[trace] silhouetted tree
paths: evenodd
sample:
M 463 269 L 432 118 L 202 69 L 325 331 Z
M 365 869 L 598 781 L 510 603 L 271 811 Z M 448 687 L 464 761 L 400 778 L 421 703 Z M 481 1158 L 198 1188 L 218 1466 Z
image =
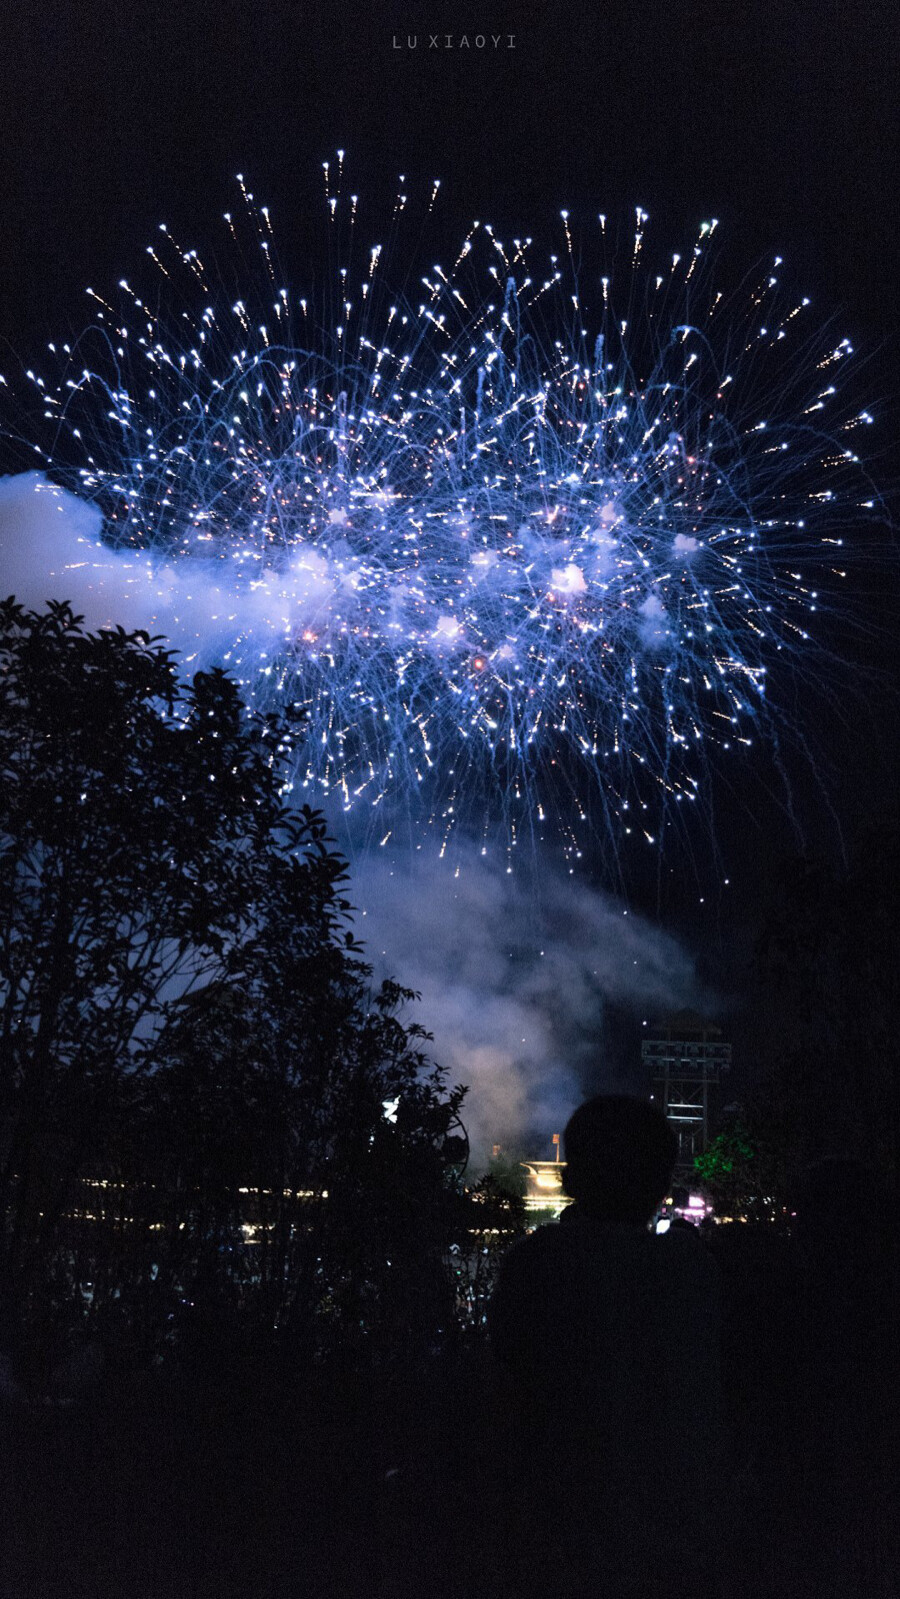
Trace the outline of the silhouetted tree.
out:
M 0 1290 L 19 1318 L 75 1299 L 75 1286 L 90 1273 L 89 1305 L 150 1329 L 172 1298 L 225 1306 L 268 1330 L 309 1329 L 317 1317 L 336 1330 L 399 1319 L 398 1306 L 434 1307 L 446 1239 L 445 1202 L 461 1152 L 461 1088 L 447 1094 L 444 1073 L 425 1062 L 422 1028 L 402 1023 L 397 1012 L 413 996 L 390 982 L 375 993 L 349 924 L 345 863 L 329 844 L 321 814 L 283 803 L 284 761 L 294 730 L 286 719 L 251 715 L 224 672 L 200 673 L 186 686 L 160 641 L 119 629 L 90 634 L 63 603 L 29 614 L 11 600 L 0 606 L 0 947 Z
M 517 1200 L 524 1200 L 527 1190 L 528 1182 L 525 1165 L 516 1153 L 501 1150 L 496 1154 L 491 1156 L 485 1176 L 491 1179 L 491 1185 L 498 1195 L 504 1195 Z

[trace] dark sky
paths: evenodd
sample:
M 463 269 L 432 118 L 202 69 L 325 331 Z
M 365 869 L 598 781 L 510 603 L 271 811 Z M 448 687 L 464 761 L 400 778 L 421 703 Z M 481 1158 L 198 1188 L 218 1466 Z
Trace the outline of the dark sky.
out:
M 0 241 L 0 336 L 21 354 L 82 320 L 84 285 L 110 283 L 131 271 L 162 218 L 187 242 L 225 209 L 230 175 L 242 169 L 282 223 L 306 203 L 317 167 L 339 146 L 346 147 L 359 192 L 389 197 L 397 171 L 424 182 L 439 175 L 449 238 L 475 215 L 534 233 L 564 205 L 591 214 L 642 205 L 677 237 L 714 213 L 741 263 L 777 249 L 815 302 L 840 312 L 842 330 L 871 353 L 869 400 L 896 405 L 898 211 L 897 201 L 900 10 L 894 0 L 578 0 L 416 1 L 354 0 L 19 0 L 4 16 L 0 146 L 4 197 Z M 868 738 L 845 750 L 837 734 L 835 803 L 844 821 L 888 793 L 891 765 Z M 745 828 L 738 799 L 718 795 L 723 845 L 732 860 L 746 921 L 772 850 L 766 826 Z M 515 49 L 461 50 L 459 36 L 514 34 Z M 428 49 L 431 33 L 453 36 L 454 48 Z M 786 828 L 772 820 L 777 845 L 790 842 Z M 885 479 L 896 481 L 896 460 L 884 460 Z M 417 34 L 417 50 L 392 47 Z
M 219 211 L 228 176 L 242 168 L 274 206 L 291 208 L 318 162 L 340 145 L 346 146 L 362 193 L 397 171 L 444 179 L 446 212 L 532 225 L 562 205 L 613 208 L 637 203 L 684 226 L 714 211 L 742 249 L 781 249 L 811 286 L 847 308 L 859 329 L 882 333 L 895 307 L 897 118 L 900 24 L 893 0 L 825 1 L 603 0 L 599 3 L 409 0 L 128 0 L 22 0 L 5 10 L 3 44 L 3 331 L 33 326 L 89 281 L 124 272 L 160 218 L 183 224 Z M 515 50 L 429 50 L 427 35 L 514 32 Z M 416 52 L 392 49 L 410 33 L 420 37 Z

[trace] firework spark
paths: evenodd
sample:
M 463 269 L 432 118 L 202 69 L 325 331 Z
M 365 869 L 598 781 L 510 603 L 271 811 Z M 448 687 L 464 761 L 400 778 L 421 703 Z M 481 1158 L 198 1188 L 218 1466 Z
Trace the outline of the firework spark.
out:
M 181 642 L 187 663 L 221 659 L 258 703 L 302 705 L 308 718 L 294 763 L 293 790 L 365 815 L 368 838 L 386 843 L 400 816 L 448 841 L 456 828 L 510 844 L 555 833 L 576 851 L 584 829 L 643 832 L 652 843 L 672 806 L 702 798 L 712 755 L 750 745 L 778 719 L 768 681 L 816 656 L 815 613 L 834 603 L 858 528 L 877 508 L 853 441 L 871 418 L 841 396 L 851 344 L 817 329 L 807 302 L 782 289 L 777 257 L 732 296 L 715 286 L 711 221 L 684 252 L 656 257 L 642 209 L 623 244 L 602 216 L 577 231 L 564 211 L 557 254 L 474 223 L 451 263 L 422 270 L 414 297 L 391 292 L 393 250 L 362 244 L 359 200 L 346 192 L 342 158 L 324 171 L 332 277 L 304 292 L 283 286 L 270 219 L 239 179 L 240 207 L 225 217 L 237 258 L 250 240 L 255 257 L 236 297 L 163 227 L 149 254 L 158 279 L 151 292 L 123 280 L 114 296 L 91 293 L 94 320 L 75 345 L 50 346 L 52 372 L 26 374 L 41 411 L 36 456 L 52 478 L 102 511 L 105 545 L 80 547 L 101 591 L 111 565 L 148 599 L 158 629 Z M 393 220 L 409 205 L 402 179 Z

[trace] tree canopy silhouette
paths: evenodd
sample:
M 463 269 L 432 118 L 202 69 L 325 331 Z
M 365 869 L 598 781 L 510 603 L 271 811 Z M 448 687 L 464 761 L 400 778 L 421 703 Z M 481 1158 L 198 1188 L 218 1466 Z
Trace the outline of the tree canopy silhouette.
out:
M 298 728 L 283 718 L 250 714 L 233 682 L 219 669 L 182 681 L 172 652 L 143 632 L 87 631 L 66 603 L 31 614 L 10 599 L 0 605 L 0 985 L 4 1013 L 0 1035 L 0 1286 L 19 1326 L 40 1315 L 51 1320 L 88 1283 L 90 1314 L 169 1318 L 174 1304 L 248 1307 L 259 1326 L 315 1343 L 314 1329 L 370 1328 L 422 1299 L 423 1273 L 436 1283 L 449 1180 L 465 1149 L 459 1113 L 463 1097 L 423 1055 L 424 1031 L 398 1014 L 413 995 L 390 981 L 376 991 L 352 930 L 346 864 L 329 842 L 321 813 L 283 803 L 283 757 Z

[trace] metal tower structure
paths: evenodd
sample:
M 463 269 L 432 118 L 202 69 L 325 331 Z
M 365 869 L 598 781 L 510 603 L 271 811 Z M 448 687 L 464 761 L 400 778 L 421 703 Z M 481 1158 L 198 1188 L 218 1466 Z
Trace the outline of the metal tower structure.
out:
M 721 1030 L 695 1013 L 683 1011 L 654 1026 L 642 1045 L 642 1061 L 653 1083 L 653 1100 L 662 1108 L 678 1139 L 676 1175 L 684 1177 L 692 1171 L 694 1158 L 706 1148 L 715 1093 L 722 1075 L 731 1066 L 731 1045 L 723 1039 Z

